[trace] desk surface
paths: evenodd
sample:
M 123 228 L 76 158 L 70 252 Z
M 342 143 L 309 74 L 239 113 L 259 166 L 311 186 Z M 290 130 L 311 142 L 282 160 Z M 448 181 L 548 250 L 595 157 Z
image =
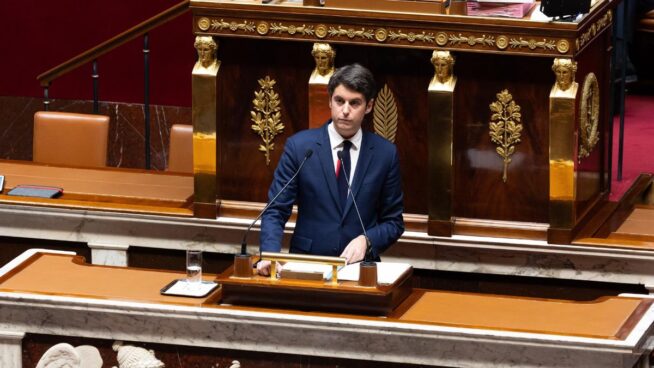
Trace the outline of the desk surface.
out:
M 193 176 L 189 175 L 128 169 L 106 168 L 79 168 L 43 165 L 30 162 L 0 161 L 0 175 L 5 175 L 5 195 L 11 188 L 21 184 L 52 186 L 63 188 L 64 195 L 56 199 L 48 199 L 0 195 L 0 203 L 21 203 L 60 207 L 87 208 L 117 211 L 169 214 L 185 216 L 193 215 L 188 205 L 193 195 Z
M 620 297 L 606 297 L 590 302 L 514 297 L 470 293 L 418 290 L 397 310 L 397 315 L 392 318 L 349 316 L 349 318 L 381 320 L 398 323 L 413 323 L 482 329 L 527 332 L 555 335 L 590 337 L 614 340 L 622 340 L 629 334 L 653 301 L 647 299 Z M 210 308 L 238 308 L 220 306 L 215 303 L 220 297 L 220 289 L 205 298 L 191 298 L 163 296 L 158 293 L 160 289 L 173 280 L 184 276 L 178 272 L 148 270 L 91 265 L 85 264 L 83 258 L 67 255 L 37 253 L 0 279 L 0 291 L 94 298 L 141 302 L 200 306 Z M 205 275 L 205 279 L 212 279 L 213 275 Z M 284 311 L 291 313 L 302 312 Z

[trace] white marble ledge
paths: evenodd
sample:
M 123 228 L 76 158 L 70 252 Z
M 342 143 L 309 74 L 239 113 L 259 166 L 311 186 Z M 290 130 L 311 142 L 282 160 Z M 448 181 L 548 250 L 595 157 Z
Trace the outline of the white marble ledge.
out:
M 293 315 L 264 311 L 245 311 L 226 307 L 205 308 L 17 293 L 0 292 L 0 331 L 12 331 L 95 338 L 135 340 L 147 342 L 247 350 L 256 351 L 390 361 L 420 364 L 447 365 L 454 359 L 458 366 L 510 366 L 503 363 L 508 357 L 519 366 L 568 367 L 588 366 L 590 358 L 594 367 L 616 367 L 619 360 L 631 361 L 652 348 L 646 345 L 654 318 L 654 312 L 651 307 L 626 340 L 617 340 L 464 328 L 389 321 L 382 318 L 377 320 L 317 315 Z M 569 358 L 570 365 L 558 359 L 551 359 L 552 355 Z M 461 360 L 474 359 L 468 364 L 459 365 Z M 600 365 L 598 358 L 610 363 Z
M 638 284 L 654 289 L 654 251 L 632 248 L 548 244 L 544 241 L 468 236 L 456 236 L 449 238 L 430 236 L 424 233 L 407 231 L 397 244 L 384 253 L 383 258 L 388 261 L 410 263 L 417 269 L 476 273 Z M 114 265 L 121 265 L 127 262 L 127 252 L 122 250 L 130 246 L 182 250 L 190 248 L 225 254 L 234 254 L 239 251 L 241 240 L 250 220 L 231 218 L 205 219 L 50 208 L 18 205 L 0 205 L 0 232 L 5 236 L 38 239 L 103 244 L 118 250 L 108 252 L 95 248 L 94 255 L 102 262 Z M 258 227 L 254 226 L 249 237 L 249 251 L 252 255 L 258 252 Z M 294 224 L 288 224 L 285 236 L 289 237 Z

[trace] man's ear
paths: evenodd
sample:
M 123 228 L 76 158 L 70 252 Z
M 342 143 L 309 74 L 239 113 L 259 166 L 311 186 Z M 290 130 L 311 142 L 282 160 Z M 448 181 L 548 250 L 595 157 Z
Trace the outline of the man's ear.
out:
M 369 100 L 366 106 L 366 109 L 365 114 L 367 114 L 372 110 L 374 103 L 374 98 L 370 100 Z

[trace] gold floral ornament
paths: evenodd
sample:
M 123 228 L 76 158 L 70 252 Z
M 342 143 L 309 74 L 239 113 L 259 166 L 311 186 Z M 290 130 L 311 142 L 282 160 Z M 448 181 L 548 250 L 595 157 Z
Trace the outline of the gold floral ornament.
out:
M 491 141 L 497 144 L 496 151 L 503 159 L 503 182 L 507 183 L 507 176 L 508 166 L 511 162 L 511 157 L 515 151 L 515 144 L 520 142 L 521 134 L 523 127 L 520 123 L 521 117 L 520 106 L 516 104 L 508 90 L 504 90 L 496 95 L 498 100 L 490 104 L 489 106 L 492 113 L 490 125 L 490 133 Z
M 384 86 L 377 97 L 375 101 L 373 113 L 373 120 L 375 132 L 377 134 L 392 142 L 395 141 L 398 123 L 398 116 L 397 107 L 394 96 L 388 85 L 384 85 Z
M 259 151 L 264 152 L 266 160 L 266 165 L 270 165 L 270 152 L 274 150 L 274 140 L 275 136 L 283 132 L 285 127 L 281 122 L 280 99 L 278 93 L 273 90 L 276 81 L 267 76 L 263 79 L 259 79 L 260 90 L 254 92 L 255 97 L 252 102 L 254 108 L 251 112 L 252 130 L 262 138 L 263 142 L 259 147 Z

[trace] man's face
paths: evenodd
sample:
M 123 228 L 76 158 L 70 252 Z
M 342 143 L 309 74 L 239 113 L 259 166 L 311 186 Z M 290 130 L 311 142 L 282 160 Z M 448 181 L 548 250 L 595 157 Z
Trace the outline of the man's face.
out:
M 331 111 L 331 116 L 336 130 L 343 138 L 350 139 L 359 130 L 366 114 L 372 110 L 374 98 L 366 102 L 364 95 L 348 88 L 342 85 L 338 85 L 335 89 L 330 99 L 329 104 Z

